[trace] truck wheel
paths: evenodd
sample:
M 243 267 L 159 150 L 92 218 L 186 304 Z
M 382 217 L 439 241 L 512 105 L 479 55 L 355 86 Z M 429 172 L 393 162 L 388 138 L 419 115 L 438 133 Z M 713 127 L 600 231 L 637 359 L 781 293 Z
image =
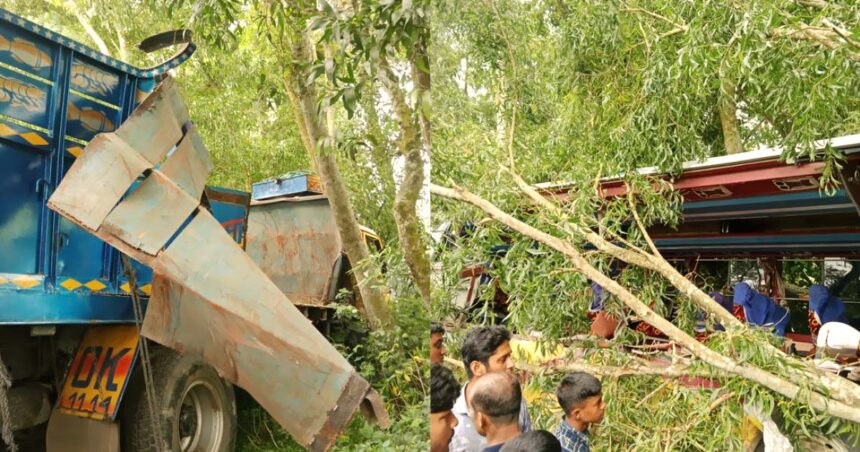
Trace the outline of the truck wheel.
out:
M 142 366 L 138 363 L 120 408 L 121 435 L 122 451 L 127 452 L 159 451 L 164 450 L 188 452 L 226 452 L 234 450 L 237 424 L 235 396 L 232 385 L 221 378 L 213 368 L 189 356 L 184 356 L 166 348 L 150 346 L 157 412 L 161 423 L 162 439 L 166 444 L 156 449 L 151 417 L 148 407 Z

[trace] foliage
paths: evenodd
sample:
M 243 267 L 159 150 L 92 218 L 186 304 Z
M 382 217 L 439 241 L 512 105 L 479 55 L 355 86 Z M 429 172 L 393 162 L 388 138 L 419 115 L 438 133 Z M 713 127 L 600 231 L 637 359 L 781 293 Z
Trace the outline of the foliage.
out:
M 667 380 L 657 377 L 602 378 L 604 400 L 607 404 L 604 422 L 590 429 L 590 440 L 592 451 L 631 450 L 741 450 L 740 431 L 742 412 L 737 404 L 722 404 L 713 411 L 704 413 L 702 409 L 724 394 L 724 390 L 703 390 L 687 388 L 676 380 Z M 553 395 L 562 375 L 535 375 L 525 388 L 525 394 L 544 394 L 530 400 L 529 407 L 536 427 L 553 431 L 561 420 L 561 411 Z M 692 419 L 697 423 L 688 435 L 679 435 L 678 430 L 684 429 Z M 647 415 L 634 416 L 630 413 L 647 413 Z
M 850 43 L 825 49 L 816 41 L 786 38 L 779 30 L 831 22 L 852 30 L 859 26 L 857 5 L 810 6 L 813 2 L 773 1 L 733 2 L 669 2 L 657 0 L 597 2 L 487 0 L 483 2 L 453 1 L 436 11 L 432 23 L 435 96 L 435 114 L 433 183 L 465 187 L 526 223 L 575 245 L 590 263 L 607 274 L 618 263 L 584 243 L 571 224 L 595 231 L 608 240 L 648 249 L 631 216 L 636 211 L 645 227 L 657 222 L 672 226 L 679 220 L 679 198 L 634 171 L 642 167 L 657 166 L 657 173 L 678 174 L 683 162 L 723 154 L 723 132 L 717 108 L 726 82 L 736 88 L 737 115 L 744 148 L 784 145 L 785 156 L 810 155 L 812 141 L 860 130 L 857 100 L 844 88 L 860 86 Z M 435 255 L 440 270 L 436 292 L 446 299 L 434 315 L 465 319 L 452 302 L 464 266 L 481 263 L 509 298 L 508 325 L 518 333 L 536 332 L 549 345 L 589 331 L 585 313 L 592 296 L 586 279 L 571 268 L 570 260 L 483 218 L 474 208 L 436 198 L 432 207 L 436 222 L 479 222 L 477 230 L 454 239 Z M 610 431 L 612 449 L 631 449 L 639 440 L 645 449 L 714 447 L 713 432 L 735 432 L 741 399 L 758 402 L 784 416 L 794 440 L 803 432 L 858 427 L 838 422 L 836 426 L 801 402 L 790 401 L 743 379 L 729 378 L 724 387 L 738 395 L 712 416 L 684 431 L 660 436 L 657 421 L 670 425 L 678 423 L 661 415 L 702 411 L 710 402 L 711 394 L 686 391 L 663 395 L 658 415 L 633 403 L 661 384 L 650 377 L 628 377 L 614 387 L 624 409 L 613 413 Z M 612 276 L 660 314 L 671 317 L 667 298 L 674 302 L 674 324 L 691 332 L 696 307 L 684 297 L 672 295 L 666 281 L 654 273 L 629 267 Z M 709 347 L 782 376 L 793 363 L 762 353 L 767 338 L 755 331 L 737 336 L 717 334 L 707 343 Z M 501 163 L 515 168 L 529 183 L 552 182 L 565 206 L 559 214 L 528 205 Z M 595 188 L 599 178 L 620 174 L 636 189 L 636 198 L 603 201 Z M 642 337 L 626 330 L 610 344 L 615 347 L 636 345 Z M 492 260 L 488 250 L 501 242 L 513 245 L 504 257 Z M 611 298 L 607 309 L 626 318 L 628 311 Z M 828 149 L 823 156 L 830 170 L 838 164 L 838 156 Z M 639 437 L 638 427 L 652 434 Z M 715 279 L 703 287 L 717 288 Z M 828 172 L 821 183 L 832 183 Z

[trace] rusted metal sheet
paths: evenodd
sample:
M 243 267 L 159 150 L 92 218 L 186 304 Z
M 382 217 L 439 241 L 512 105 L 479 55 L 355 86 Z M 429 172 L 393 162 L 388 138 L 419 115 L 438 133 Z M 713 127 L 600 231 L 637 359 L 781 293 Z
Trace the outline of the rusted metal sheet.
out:
M 152 92 L 115 133 L 121 139 L 153 165 L 159 164 L 166 154 L 179 142 L 183 135 L 182 127 L 188 120 L 187 109 L 179 98 L 172 78 L 167 78 Z
M 114 235 L 120 240 L 151 255 L 156 255 L 197 207 L 198 201 L 182 190 L 162 173 L 153 171 L 138 187 L 109 214 L 102 224 L 105 233 Z
M 65 176 L 49 201 L 49 207 L 63 214 L 72 213 L 75 222 L 90 230 L 96 230 L 135 180 L 151 165 L 116 135 L 108 133 L 96 136 L 86 148 L 86 152 L 75 161 L 75 171 L 71 171 Z
M 255 395 L 262 405 L 302 444 L 330 445 L 343 426 L 338 418 L 350 419 L 370 388 L 351 366 L 330 344 L 326 343 L 318 331 L 286 298 L 270 280 L 259 277 L 259 270 L 247 255 L 226 234 L 214 232 L 221 226 L 206 212 L 200 212 L 191 223 L 155 262 L 156 282 L 144 326 L 144 334 L 165 345 L 203 356 L 205 360 L 223 371 L 226 377 Z M 184 278 L 174 283 L 159 275 L 171 275 Z M 324 417 L 315 407 L 329 407 Z M 346 401 L 344 393 L 353 393 Z
M 119 200 L 134 180 L 130 175 L 143 173 L 141 161 L 153 164 L 160 152 L 148 152 L 146 160 L 139 156 L 134 167 L 102 165 L 102 178 L 118 180 L 109 184 L 83 184 L 86 177 L 95 177 L 90 166 L 74 163 L 65 179 L 75 181 L 60 186 L 48 204 L 96 236 L 154 269 L 156 279 L 144 322 L 144 335 L 177 351 L 199 355 L 226 378 L 248 391 L 295 439 L 312 450 L 327 450 L 360 407 L 369 418 L 387 426 L 387 417 L 380 398 L 255 263 L 253 259 L 236 244 L 207 210 L 198 208 L 195 196 L 211 165 L 199 139 L 189 135 L 164 164 L 165 171 L 150 167 L 142 184 L 124 200 Z M 176 122 L 176 115 L 166 114 L 164 110 L 183 111 L 169 78 L 143 106 L 157 114 L 135 113 L 120 129 L 133 129 L 123 136 L 154 136 L 153 145 L 160 148 L 170 141 L 158 131 L 159 121 Z M 89 148 L 83 153 L 110 162 L 124 161 L 131 148 L 125 140 L 111 140 L 112 146 L 102 145 L 101 151 L 91 153 Z M 185 225 L 184 221 L 193 210 L 193 219 Z M 166 173 L 179 177 L 181 181 L 172 181 Z M 193 127 L 185 127 L 186 132 L 194 133 Z M 138 151 L 142 142 L 133 144 Z
M 205 187 L 207 178 L 213 167 L 210 157 L 194 125 L 190 125 L 184 137 L 173 153 L 161 167 L 161 172 L 187 193 L 195 200 L 199 200 Z
M 246 251 L 269 278 L 297 305 L 319 306 L 329 302 L 328 285 L 335 263 L 341 252 L 341 241 L 327 199 L 323 197 L 298 201 L 294 199 L 272 202 L 253 203 L 249 211 L 246 238 Z

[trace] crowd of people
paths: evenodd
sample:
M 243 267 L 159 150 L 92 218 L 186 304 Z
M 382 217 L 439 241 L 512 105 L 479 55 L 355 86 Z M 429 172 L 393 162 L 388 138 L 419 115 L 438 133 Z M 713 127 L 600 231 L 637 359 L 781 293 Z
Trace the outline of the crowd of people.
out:
M 504 326 L 479 326 L 467 332 L 459 351 L 467 380 L 461 385 L 450 370 L 443 365 L 447 351 L 444 341 L 445 331 L 440 323 L 432 323 L 431 328 L 431 452 L 559 451 L 572 452 L 589 452 L 589 427 L 602 421 L 606 407 L 603 399 L 601 381 L 586 372 L 573 372 L 563 377 L 556 390 L 556 397 L 563 415 L 554 431 L 534 430 L 519 380 L 513 373 L 511 334 Z M 860 332 L 846 324 L 845 305 L 824 286 L 814 284 L 809 291 L 809 321 L 811 333 L 819 338 L 820 344 L 860 356 Z M 770 298 L 758 292 L 745 282 L 734 285 L 734 296 L 730 299 L 717 292 L 711 294 L 715 301 L 737 318 L 751 325 L 768 329 L 778 336 L 784 336 L 790 319 L 790 312 Z M 603 310 L 607 294 L 599 286 L 593 287 L 595 296 L 589 314 L 592 320 L 592 333 L 604 337 L 611 337 L 618 323 Z M 696 328 L 697 336 L 711 334 L 702 327 Z M 712 332 L 722 329 L 722 325 L 712 325 Z M 633 325 L 647 334 L 649 325 L 643 328 Z
M 467 380 L 461 387 L 452 372 L 442 364 L 446 351 L 443 343 L 433 338 L 444 338 L 441 325 L 433 324 L 431 328 L 431 452 L 487 452 L 530 451 L 543 452 L 568 451 L 589 452 L 588 434 L 589 426 L 602 420 L 605 409 L 600 381 L 592 375 L 582 372 L 574 372 L 564 377 L 555 392 L 564 415 L 555 431 L 534 430 L 526 401 L 522 394 L 519 380 L 511 371 L 513 367 L 510 331 L 501 326 L 475 327 L 467 333 L 460 350 Z

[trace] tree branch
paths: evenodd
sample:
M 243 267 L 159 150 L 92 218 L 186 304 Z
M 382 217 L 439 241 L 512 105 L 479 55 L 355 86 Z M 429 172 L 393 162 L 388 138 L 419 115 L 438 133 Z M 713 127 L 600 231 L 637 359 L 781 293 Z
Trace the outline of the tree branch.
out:
M 624 8 L 620 11 L 639 13 L 645 14 L 652 17 L 666 22 L 674 26 L 676 30 L 672 30 L 672 33 L 682 32 L 686 32 L 689 27 L 685 24 L 676 22 L 671 20 L 666 17 L 648 10 L 641 8 Z
M 635 203 L 633 199 L 633 189 L 628 184 L 627 189 L 627 198 L 629 206 L 635 222 L 640 232 L 654 255 L 661 258 L 663 257 L 652 240 L 638 214 Z
M 697 376 L 702 377 L 713 377 L 713 375 L 699 370 L 695 370 L 685 366 L 672 365 L 665 367 L 649 366 L 633 363 L 622 366 L 595 365 L 582 362 L 568 362 L 558 365 L 535 365 L 524 363 L 516 363 L 515 368 L 534 374 L 543 373 L 555 374 L 575 372 L 579 371 L 608 377 L 617 378 L 632 376 L 658 376 L 670 378 L 676 378 Z
M 805 24 L 800 24 L 797 28 L 787 27 L 778 27 L 771 30 L 770 35 L 777 38 L 785 38 L 812 41 L 831 50 L 844 50 L 845 54 L 852 60 L 856 62 L 860 62 L 860 52 L 845 49 L 844 43 L 853 44 L 851 40 L 847 39 L 842 42 L 836 39 L 844 39 L 838 31 L 826 28 L 815 27 Z
M 500 32 L 508 50 L 509 62 L 511 66 L 513 91 L 512 109 L 510 126 L 508 131 L 507 150 L 509 160 L 509 164 L 512 169 L 515 169 L 514 148 L 514 142 L 518 104 L 518 90 L 516 86 L 518 78 L 517 66 L 512 44 L 503 25 L 501 16 L 498 10 L 495 0 L 488 0 L 495 14 L 497 23 L 500 27 Z
M 706 347 L 664 318 L 658 315 L 634 295 L 615 281 L 595 268 L 574 248 L 567 242 L 537 229 L 516 219 L 489 202 L 461 188 L 452 189 L 431 184 L 431 193 L 443 197 L 458 200 L 472 205 L 484 211 L 497 221 L 524 235 L 545 245 L 563 254 L 588 278 L 601 285 L 645 321 L 657 328 L 673 340 L 691 351 L 695 356 L 713 367 L 755 382 L 773 391 L 793 400 L 804 398 L 810 406 L 816 410 L 856 422 L 860 422 L 860 408 L 826 397 L 816 391 L 803 392 L 800 386 L 755 366 L 739 363 Z M 807 382 L 810 387 L 816 387 L 821 379 L 817 374 L 817 379 Z
M 616 246 L 591 230 L 575 224 L 567 223 L 571 230 L 583 237 L 600 251 L 633 265 L 659 273 L 683 294 L 699 307 L 717 318 L 723 326 L 730 330 L 742 331 L 747 327 L 714 301 L 714 300 L 662 258 L 632 251 Z M 820 371 L 807 363 L 798 363 L 797 368 L 790 366 L 785 370 L 792 378 L 818 381 L 828 389 L 837 399 L 860 406 L 860 393 L 857 386 L 836 375 Z M 517 185 L 535 204 L 551 211 L 563 218 L 565 214 L 558 205 L 553 203 L 539 193 L 516 173 L 508 170 Z M 768 344 L 763 350 L 771 358 L 789 358 L 785 353 Z
M 308 75 L 305 63 L 310 60 L 313 48 L 307 35 L 302 33 L 289 43 L 292 60 L 286 66 L 285 77 L 285 86 L 290 97 L 295 102 L 293 106 L 301 116 L 297 121 L 300 129 L 304 129 L 307 136 L 303 141 L 311 158 L 315 160 L 344 250 L 350 261 L 352 270 L 361 299 L 360 308 L 373 328 L 388 328 L 391 319 L 388 303 L 381 288 L 383 286 L 377 270 L 360 264 L 370 259 L 368 248 L 354 213 L 347 188 L 339 172 L 333 140 L 327 134 L 318 113 L 317 106 L 319 99 L 315 86 L 307 82 Z
M 82 26 L 89 37 L 91 38 L 98 48 L 100 52 L 106 55 L 111 55 L 111 54 L 105 42 L 92 26 L 88 16 L 87 17 L 79 6 L 75 5 L 72 1 L 66 0 L 64 4 L 65 9 L 74 15 L 74 16 Z
M 630 264 L 654 271 L 662 275 L 698 306 L 716 317 L 725 326 L 741 329 L 744 325 L 719 305 L 715 301 L 682 275 L 662 258 L 655 259 L 650 255 L 625 249 L 611 243 L 593 231 L 576 224 L 565 223 L 577 234 L 583 237 L 600 251 Z M 558 205 L 554 204 L 539 193 L 514 172 L 509 171 L 516 184 L 534 203 L 563 217 L 565 214 Z
M 716 399 L 703 411 L 699 413 L 684 425 L 672 428 L 671 430 L 682 433 L 686 432 L 696 425 L 699 420 L 714 410 L 727 401 L 738 396 L 733 392 L 729 392 Z

